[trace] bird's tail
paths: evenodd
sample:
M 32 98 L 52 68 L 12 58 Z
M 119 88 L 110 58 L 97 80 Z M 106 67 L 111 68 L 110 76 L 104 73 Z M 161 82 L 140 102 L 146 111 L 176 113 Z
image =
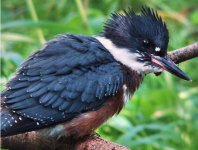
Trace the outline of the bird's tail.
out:
M 34 120 L 20 116 L 17 114 L 3 107 L 1 107 L 1 137 L 9 136 L 21 133 L 26 132 L 31 130 L 33 126 L 36 127 L 37 125 L 37 124 Z

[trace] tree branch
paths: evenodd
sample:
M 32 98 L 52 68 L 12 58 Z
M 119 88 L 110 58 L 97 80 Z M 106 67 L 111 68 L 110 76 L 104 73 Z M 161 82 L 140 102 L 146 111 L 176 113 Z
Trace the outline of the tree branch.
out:
M 176 64 L 177 62 L 177 64 L 193 58 L 198 57 L 198 42 L 193 44 L 192 44 L 188 46 L 178 49 L 168 53 L 168 54 L 172 61 L 173 60 Z
M 125 147 L 100 138 L 99 136 L 95 134 L 76 140 L 66 139 L 63 141 L 58 141 L 52 138 L 46 137 L 43 136 L 38 133 L 33 131 L 33 132 L 26 133 L 13 136 L 7 137 L 1 139 L 3 149 L 4 148 L 8 148 L 14 150 L 36 150 L 34 149 L 41 150 L 47 150 L 45 149 L 52 150 L 67 150 L 71 149 L 82 150 L 96 150 L 94 149 L 101 150 L 127 150 L 129 149 Z M 179 63 L 193 58 L 198 57 L 198 43 L 196 43 L 186 47 L 178 49 L 168 53 L 169 57 L 176 63 Z
M 96 134 L 90 135 L 80 139 L 73 141 L 75 140 L 69 139 L 65 139 L 61 141 L 58 141 L 52 138 L 43 136 L 41 135 L 37 132 L 33 131 L 33 132 L 26 133 L 12 136 L 8 137 L 2 138 L 2 147 L 4 148 L 8 148 L 12 150 L 60 150 L 127 150 L 129 149 L 125 147 L 109 141 L 105 140 L 101 138 Z

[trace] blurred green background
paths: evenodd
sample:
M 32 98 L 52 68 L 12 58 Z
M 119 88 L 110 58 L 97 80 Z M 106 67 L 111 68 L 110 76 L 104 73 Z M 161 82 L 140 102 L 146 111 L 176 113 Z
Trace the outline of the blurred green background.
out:
M 138 12 L 143 4 L 155 8 L 167 23 L 170 35 L 169 50 L 173 50 L 193 43 L 198 41 L 198 5 L 197 0 L 137 0 L 69 0 L 2 0 L 1 9 L 1 54 L 1 88 L 3 89 L 9 78 L 12 77 L 17 67 L 32 53 L 41 48 L 43 43 L 61 33 L 88 34 L 97 34 L 101 32 L 103 27 L 103 23 L 112 12 L 119 11 L 123 8 L 131 7 Z M 97 131 L 102 137 L 134 149 L 153 150 L 157 149 L 168 150 L 198 150 L 198 87 L 198 58 L 180 64 L 180 67 L 192 78 L 193 82 L 188 82 L 179 79 L 167 73 L 163 73 L 161 76 L 157 77 L 153 75 L 147 75 L 142 85 L 133 97 L 133 100 L 128 103 L 118 116 L 112 118 L 99 129 Z

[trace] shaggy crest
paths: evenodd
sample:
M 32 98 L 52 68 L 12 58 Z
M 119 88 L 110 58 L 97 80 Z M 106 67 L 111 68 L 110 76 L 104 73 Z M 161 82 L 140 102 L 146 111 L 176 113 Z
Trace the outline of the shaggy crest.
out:
M 104 30 L 103 35 L 107 38 L 112 40 L 112 42 L 118 46 L 122 47 L 133 48 L 137 48 L 136 45 L 138 40 L 147 37 L 149 41 L 150 41 L 159 47 L 162 47 L 165 51 L 167 48 L 169 36 L 168 38 L 168 31 L 166 25 L 162 20 L 162 19 L 157 13 L 157 12 L 150 8 L 146 7 L 142 7 L 140 15 L 136 14 L 132 9 L 124 10 L 123 9 L 123 13 L 114 13 L 112 14 L 110 19 L 108 19 L 104 27 Z

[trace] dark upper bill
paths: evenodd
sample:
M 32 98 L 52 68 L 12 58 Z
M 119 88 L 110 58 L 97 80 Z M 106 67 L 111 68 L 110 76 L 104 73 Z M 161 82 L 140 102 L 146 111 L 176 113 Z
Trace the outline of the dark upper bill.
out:
M 182 70 L 178 68 L 176 64 L 171 60 L 169 58 L 159 57 L 161 56 L 156 56 L 152 55 L 151 58 L 151 60 L 153 64 L 154 65 L 175 75 L 178 77 L 179 77 L 185 80 L 191 81 L 191 80 Z

